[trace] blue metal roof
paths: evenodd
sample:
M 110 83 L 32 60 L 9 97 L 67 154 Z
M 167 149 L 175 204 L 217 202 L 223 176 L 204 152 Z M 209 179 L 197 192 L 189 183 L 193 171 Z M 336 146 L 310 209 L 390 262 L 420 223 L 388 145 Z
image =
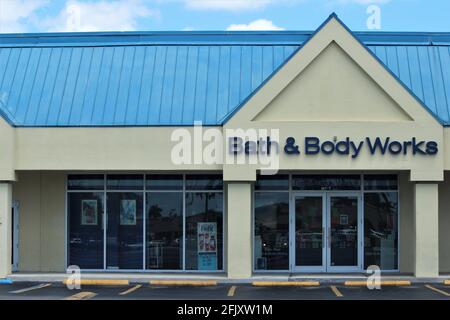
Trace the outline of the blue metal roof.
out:
M 125 126 L 192 125 L 194 121 L 202 121 L 204 125 L 219 125 L 280 67 L 313 33 L 309 31 L 279 31 L 275 32 L 135 32 L 113 33 L 29 34 L 0 35 L 0 113 L 14 126 Z M 411 33 L 355 32 L 355 34 L 424 104 L 445 125 L 450 124 L 450 33 Z

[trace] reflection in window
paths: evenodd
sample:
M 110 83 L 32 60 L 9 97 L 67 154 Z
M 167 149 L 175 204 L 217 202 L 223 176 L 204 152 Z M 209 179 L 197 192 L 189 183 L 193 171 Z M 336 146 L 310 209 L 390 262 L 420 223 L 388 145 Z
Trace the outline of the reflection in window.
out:
M 68 193 L 68 200 L 69 234 L 69 254 L 68 261 L 69 265 L 76 265 L 83 269 L 103 269 L 103 249 L 104 245 L 103 238 L 103 193 L 84 192 L 80 193 Z
M 361 175 L 292 175 L 292 186 L 293 190 L 360 190 L 361 186 Z
M 365 239 L 364 244 L 364 256 L 365 268 L 371 265 L 377 265 L 383 270 L 394 270 L 398 269 L 398 259 L 397 255 L 398 249 L 398 194 L 395 192 L 384 192 L 380 193 L 365 193 L 364 198 L 364 235 Z
M 194 193 L 186 193 L 185 197 L 186 199 L 186 269 L 191 270 L 219 270 L 223 269 L 223 245 L 222 241 L 223 229 L 223 197 L 222 193 L 211 193 L 196 192 Z
M 289 175 L 285 174 L 280 174 L 282 175 L 259 175 L 255 184 L 255 190 L 288 190 L 289 188 Z
M 106 235 L 107 239 L 107 269 L 143 269 L 143 192 L 109 192 L 107 195 L 107 231 Z
M 147 193 L 146 203 L 146 269 L 158 269 L 175 270 L 182 269 L 183 247 L 183 194 L 180 192 L 155 192 L 151 193 Z
M 146 175 L 146 190 L 183 190 L 183 175 L 158 174 L 152 175 Z
M 397 190 L 398 188 L 397 176 L 395 175 L 364 175 L 364 189 L 367 190 L 379 190 L 377 191 L 386 190 Z
M 107 175 L 106 186 L 108 190 L 142 190 L 144 184 L 143 175 L 121 175 L 116 174 L 112 175 Z
M 222 175 L 203 175 L 197 174 L 199 175 L 186 175 L 186 190 L 223 190 L 223 180 Z
M 69 190 L 104 190 L 104 174 L 87 174 L 85 175 L 69 175 L 67 182 Z
M 255 238 L 254 242 L 255 260 L 255 270 L 284 270 L 289 269 L 289 194 L 280 192 L 274 193 L 263 192 L 265 193 L 255 193 Z

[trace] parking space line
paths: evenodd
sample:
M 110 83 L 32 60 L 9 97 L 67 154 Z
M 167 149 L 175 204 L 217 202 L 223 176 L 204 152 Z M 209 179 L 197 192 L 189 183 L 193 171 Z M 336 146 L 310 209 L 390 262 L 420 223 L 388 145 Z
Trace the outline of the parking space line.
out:
M 141 285 L 137 285 L 127 290 L 120 293 L 118 294 L 121 295 L 126 295 L 135 291 L 141 288 L 143 286 Z
M 96 296 L 97 294 L 98 293 L 90 292 L 81 292 L 74 295 L 65 298 L 62 300 L 87 300 L 92 298 Z
M 237 287 L 238 286 L 231 286 L 229 290 L 227 295 L 229 296 L 227 297 L 233 297 L 235 294 Z
M 427 287 L 429 289 L 441 294 L 446 296 L 450 296 L 450 293 L 444 291 L 434 287 L 430 285 L 425 285 L 425 287 Z
M 343 294 L 338 290 L 336 286 L 330 286 L 330 288 L 337 297 L 343 297 Z
M 11 291 L 8 293 L 17 294 L 23 293 L 27 292 L 40 289 L 51 286 L 51 283 L 47 283 L 45 284 L 41 284 L 26 288 L 17 290 Z

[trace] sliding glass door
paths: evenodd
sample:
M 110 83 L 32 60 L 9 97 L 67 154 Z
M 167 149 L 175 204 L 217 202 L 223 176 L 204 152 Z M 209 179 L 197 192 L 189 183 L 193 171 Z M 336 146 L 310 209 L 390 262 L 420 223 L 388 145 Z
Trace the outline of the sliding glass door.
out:
M 293 244 L 294 269 L 298 272 L 354 272 L 362 270 L 362 227 L 360 194 L 343 192 L 306 192 L 304 193 L 296 193 L 293 197 L 294 202 L 293 211 Z

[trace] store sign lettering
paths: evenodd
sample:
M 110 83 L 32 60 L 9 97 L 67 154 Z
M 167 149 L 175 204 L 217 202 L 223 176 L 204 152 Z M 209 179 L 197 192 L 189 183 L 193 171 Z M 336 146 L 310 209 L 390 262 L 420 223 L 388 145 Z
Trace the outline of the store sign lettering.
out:
M 413 155 L 432 156 L 438 154 L 438 143 L 435 141 L 429 141 L 419 140 L 414 137 L 409 140 L 404 141 L 394 140 L 389 137 L 383 138 L 378 137 L 374 138 L 367 137 L 363 140 L 358 141 L 354 141 L 348 137 L 343 140 L 336 139 L 323 141 L 317 137 L 305 137 L 302 145 L 297 143 L 295 137 L 288 137 L 283 148 L 284 153 L 290 155 L 298 155 L 302 153 L 306 155 L 314 155 L 321 154 L 330 155 L 335 154 L 357 158 L 364 150 L 372 155 Z M 269 137 L 255 141 L 246 141 L 240 137 L 231 137 L 229 140 L 229 153 L 234 155 L 243 154 L 249 155 L 262 154 L 270 155 L 272 152 L 279 153 L 279 146 L 278 142 L 274 141 Z

